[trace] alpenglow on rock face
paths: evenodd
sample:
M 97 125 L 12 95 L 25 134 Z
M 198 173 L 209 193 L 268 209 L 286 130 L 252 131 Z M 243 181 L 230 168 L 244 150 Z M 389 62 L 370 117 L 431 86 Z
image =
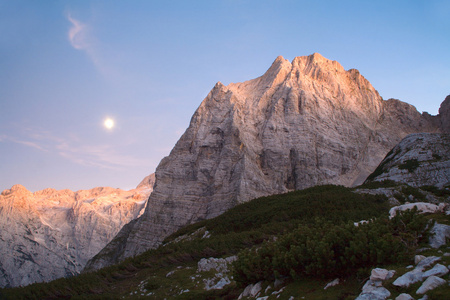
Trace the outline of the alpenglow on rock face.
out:
M 216 216 L 237 204 L 258 197 L 328 183 L 350 186 L 362 183 L 375 168 L 391 148 L 409 133 L 440 130 L 432 116 L 424 117 L 411 105 L 397 100 L 384 101 L 368 81 L 355 69 L 347 71 L 337 62 L 329 60 L 316 53 L 310 56 L 296 57 L 291 63 L 280 56 L 262 77 L 240 83 L 233 83 L 226 86 L 218 82 L 195 112 L 188 128 L 168 156 L 161 161 L 156 171 L 156 182 L 154 191 L 149 199 L 149 205 L 142 217 L 126 226 L 119 234 L 121 242 L 114 241 L 99 253 L 88 265 L 87 270 L 100 268 L 159 245 L 163 238 L 186 224 Z
M 49 281 L 58 278 L 79 274 L 88 260 L 101 250 L 119 231 L 124 225 L 139 216 L 144 210 L 148 197 L 152 190 L 151 177 L 146 184 L 142 183 L 136 190 L 126 191 L 105 187 L 77 191 L 46 189 L 33 193 L 20 185 L 15 185 L 10 189 L 3 191 L 0 196 L 0 287 L 24 286 L 36 282 Z

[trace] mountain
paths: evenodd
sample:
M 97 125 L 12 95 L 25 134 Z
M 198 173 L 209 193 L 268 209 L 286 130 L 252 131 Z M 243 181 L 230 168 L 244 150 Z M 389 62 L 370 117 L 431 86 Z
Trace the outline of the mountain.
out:
M 432 133 L 410 134 L 393 148 L 376 170 L 382 170 L 380 177 L 392 172 L 392 176 L 379 180 L 371 174 L 364 185 L 353 188 L 329 185 L 317 186 L 298 191 L 258 198 L 238 205 L 217 217 L 188 225 L 166 238 L 159 247 L 99 271 L 86 273 L 67 279 L 31 285 L 22 288 L 0 289 L 0 299 L 54 299 L 58 298 L 103 299 L 132 299 L 145 297 L 151 299 L 246 299 L 267 298 L 356 299 L 403 299 L 422 298 L 424 292 L 429 299 L 448 299 L 450 294 L 448 267 L 450 258 L 445 252 L 450 234 L 450 192 L 439 175 L 449 171 L 448 158 L 449 149 L 448 134 Z M 395 218 L 387 218 L 394 211 L 401 211 L 415 204 L 428 215 L 424 216 L 411 211 L 398 213 Z M 439 176 L 429 176 L 424 186 L 424 176 L 410 176 L 418 170 Z M 123 229 L 111 243 L 119 247 L 125 245 L 120 240 Z M 411 169 L 410 160 L 416 160 L 420 163 Z M 427 285 L 431 279 L 443 285 Z M 390 207 L 401 203 L 412 202 L 395 208 Z M 403 164 L 405 172 L 396 172 Z M 431 219 L 440 222 L 429 226 Z
M 384 196 L 374 192 L 386 186 L 386 182 L 375 182 L 355 188 L 328 185 L 255 199 L 236 206 L 218 217 L 189 225 L 168 237 L 159 247 L 96 272 L 83 273 L 74 277 L 12 289 L 0 289 L 0 299 L 150 299 L 238 299 L 240 294 L 244 294 L 243 300 L 269 297 L 270 299 L 354 299 L 363 291 L 370 289 L 374 291 L 382 286 L 391 292 L 389 299 L 401 299 L 396 297 L 406 292 L 418 299 L 424 296 L 413 294 L 420 285 L 413 285 L 408 289 L 392 285 L 393 281 L 409 275 L 411 279 L 422 280 L 426 278 L 422 271 L 408 267 L 426 257 L 444 266 L 450 265 L 450 257 L 445 254 L 448 243 L 440 249 L 429 249 L 427 235 L 422 230 L 430 218 L 437 220 L 443 226 L 450 228 L 449 216 L 440 211 L 426 216 L 406 214 L 406 218 L 389 220 L 390 201 Z M 365 284 L 373 268 L 386 268 L 396 271 L 393 278 L 374 287 Z M 389 181 L 389 187 L 398 189 L 398 197 L 413 201 L 416 195 L 427 192 L 418 188 L 398 186 Z M 450 286 L 446 284 L 432 292 L 427 292 L 428 299 L 449 299 Z M 447 214 L 450 193 L 446 195 L 435 195 L 437 207 L 447 204 Z M 434 274 L 449 282 L 448 271 L 440 266 L 439 273 L 427 270 L 428 276 Z M 367 294 L 364 299 L 387 299 Z M 303 250 L 303 254 L 287 253 L 287 250 Z M 291 274 L 304 269 L 305 273 L 297 276 Z M 338 285 L 324 289 L 331 281 Z M 282 266 L 286 262 L 290 264 L 288 268 Z M 372 220 L 372 222 L 358 222 L 362 220 Z M 232 261 L 238 264 L 231 268 Z M 251 291 L 251 297 L 244 296 Z M 303 241 L 308 237 L 308 244 Z
M 347 71 L 337 62 L 329 60 L 316 53 L 309 56 L 297 57 L 291 62 L 281 57 L 277 58 L 265 74 L 255 79 L 226 86 L 219 82 L 214 87 L 195 112 L 187 129 L 168 156 L 161 161 L 156 171 L 156 181 L 154 191 L 149 199 L 149 205 L 142 217 L 124 227 L 117 238 L 88 263 L 87 270 L 97 269 L 158 246 L 165 237 L 187 224 L 217 216 L 238 204 L 257 197 L 301 189 L 321 184 L 336 184 L 352 186 L 362 183 L 377 166 L 391 148 L 408 134 L 418 132 L 437 132 L 443 130 L 434 116 L 420 114 L 412 105 L 393 99 L 384 101 L 370 83 L 355 68 Z
M 410 185 L 415 187 L 420 186 L 435 186 L 441 189 L 445 187 L 450 188 L 450 134 L 438 133 L 420 133 L 409 135 L 405 138 L 389 152 L 374 172 L 369 177 L 367 182 L 389 180 Z
M 2 252 L 0 259 L 0 287 L 24 286 L 36 282 L 48 281 L 62 277 L 68 277 L 79 274 L 88 260 L 101 250 L 119 231 L 126 224 L 140 215 L 144 210 L 149 195 L 152 191 L 152 176 L 145 179 L 136 189 L 125 191 L 108 187 L 99 187 L 89 190 L 82 190 L 75 192 L 68 189 L 64 190 L 46 189 L 32 193 L 20 185 L 15 185 L 10 189 L 4 190 L 0 196 L 0 248 Z

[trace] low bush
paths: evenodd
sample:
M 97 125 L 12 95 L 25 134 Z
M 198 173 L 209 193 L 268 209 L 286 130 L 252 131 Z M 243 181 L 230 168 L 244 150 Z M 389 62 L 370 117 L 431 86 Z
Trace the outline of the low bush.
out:
M 244 285 L 262 280 L 270 280 L 282 276 L 288 276 L 294 279 L 305 277 L 313 277 L 325 279 L 340 278 L 356 273 L 359 269 L 401 261 L 409 257 L 423 239 L 427 238 L 427 220 L 424 216 L 417 214 L 417 209 L 410 211 L 402 212 L 390 220 L 386 218 L 380 218 L 358 226 L 351 223 L 340 224 L 336 225 L 324 219 L 317 219 L 311 224 L 300 225 L 297 229 L 274 242 L 266 242 L 262 246 L 243 251 L 239 254 L 239 258 L 234 264 L 234 277 L 236 281 Z
M 411 159 L 407 160 L 402 164 L 397 167 L 402 170 L 404 169 L 407 169 L 409 172 L 410 173 L 414 172 L 419 166 L 419 163 L 417 159 Z

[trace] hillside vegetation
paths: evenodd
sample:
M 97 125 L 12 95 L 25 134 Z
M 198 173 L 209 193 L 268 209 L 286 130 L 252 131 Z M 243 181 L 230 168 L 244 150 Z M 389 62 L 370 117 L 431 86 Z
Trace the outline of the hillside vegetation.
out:
M 128 259 L 120 264 L 91 273 L 82 274 L 76 277 L 59 279 L 48 283 L 41 283 L 19 288 L 0 290 L 0 299 L 138 299 L 142 298 L 157 299 L 236 299 L 247 284 L 259 281 L 272 282 L 276 279 L 282 279 L 288 291 L 294 293 L 303 287 L 313 299 L 336 299 L 353 298 L 358 295 L 364 279 L 371 272 L 369 268 L 409 261 L 417 248 L 427 236 L 427 224 L 430 219 L 411 210 L 388 220 L 389 202 L 385 196 L 355 193 L 353 189 L 340 186 L 326 185 L 288 193 L 259 198 L 237 206 L 217 217 L 187 226 L 167 238 L 160 247 L 133 258 Z M 237 255 L 232 272 L 235 279 L 221 289 L 205 290 L 205 283 L 215 274 L 196 271 L 199 259 L 213 257 L 227 257 Z M 336 277 L 349 279 L 333 291 L 323 289 L 323 284 Z M 372 220 L 365 224 L 353 225 L 360 220 Z M 377 186 L 372 183 L 368 188 Z

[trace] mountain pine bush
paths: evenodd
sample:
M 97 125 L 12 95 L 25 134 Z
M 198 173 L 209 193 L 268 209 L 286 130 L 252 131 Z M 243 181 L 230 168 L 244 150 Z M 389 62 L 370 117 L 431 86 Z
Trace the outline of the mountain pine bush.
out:
M 234 263 L 234 277 L 236 281 L 245 284 L 257 282 L 261 280 L 272 280 L 281 276 L 286 276 L 296 279 L 303 277 L 314 277 L 324 279 L 349 276 L 361 269 L 405 260 L 427 235 L 429 226 L 426 218 L 415 210 L 401 212 L 390 220 L 384 217 L 356 226 L 352 223 L 345 223 L 336 225 L 324 219 L 317 218 L 312 224 L 300 224 L 296 230 L 283 236 L 279 240 L 265 242 L 261 246 L 242 251 L 239 255 L 239 259 Z

